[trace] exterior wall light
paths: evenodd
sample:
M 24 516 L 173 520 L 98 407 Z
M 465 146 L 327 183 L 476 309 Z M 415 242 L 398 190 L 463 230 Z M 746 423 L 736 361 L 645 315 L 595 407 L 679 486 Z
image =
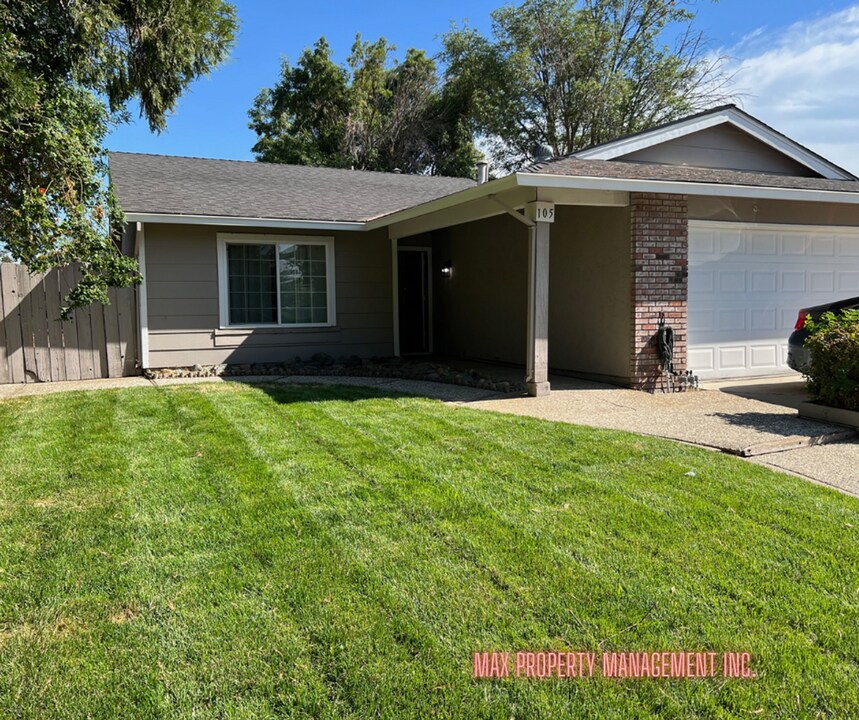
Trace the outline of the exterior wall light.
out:
M 441 272 L 442 276 L 446 278 L 450 278 L 452 274 L 452 261 L 448 260 L 443 262 L 441 268 Z

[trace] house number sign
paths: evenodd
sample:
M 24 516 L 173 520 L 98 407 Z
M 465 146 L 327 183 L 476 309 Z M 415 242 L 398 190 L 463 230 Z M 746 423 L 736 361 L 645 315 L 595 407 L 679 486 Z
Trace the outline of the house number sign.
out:
M 536 222 L 540 222 L 553 223 L 555 219 L 555 206 L 554 202 L 537 201 L 527 203 L 527 217 Z

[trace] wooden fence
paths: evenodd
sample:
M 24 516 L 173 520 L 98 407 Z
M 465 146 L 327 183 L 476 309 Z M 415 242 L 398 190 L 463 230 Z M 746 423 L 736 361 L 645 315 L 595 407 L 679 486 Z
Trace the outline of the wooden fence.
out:
M 11 263 L 0 263 L 0 383 L 50 382 L 123 376 L 137 374 L 137 327 L 136 294 L 134 288 L 112 289 L 109 294 L 111 305 L 94 305 L 75 312 L 72 321 L 59 322 L 61 301 L 77 281 L 78 271 L 74 268 L 55 269 L 43 274 L 31 274 L 25 266 Z

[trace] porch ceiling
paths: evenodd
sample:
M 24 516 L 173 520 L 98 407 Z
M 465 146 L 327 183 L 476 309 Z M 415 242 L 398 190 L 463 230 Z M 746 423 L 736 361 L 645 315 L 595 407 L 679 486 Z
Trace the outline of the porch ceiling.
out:
M 518 210 L 522 208 L 529 202 L 537 200 L 552 202 L 561 205 L 624 207 L 629 204 L 629 193 L 620 191 L 577 189 L 558 187 L 530 187 L 511 183 L 501 186 L 504 181 L 516 176 L 509 176 L 500 181 L 496 192 L 482 194 L 476 197 L 461 197 L 472 193 L 470 191 L 490 186 L 480 186 L 444 199 L 449 200 L 450 204 L 428 212 L 419 205 L 410 217 L 408 213 L 402 213 L 404 219 L 388 224 L 389 236 L 393 239 L 397 239 L 499 215 L 506 213 L 504 206 Z

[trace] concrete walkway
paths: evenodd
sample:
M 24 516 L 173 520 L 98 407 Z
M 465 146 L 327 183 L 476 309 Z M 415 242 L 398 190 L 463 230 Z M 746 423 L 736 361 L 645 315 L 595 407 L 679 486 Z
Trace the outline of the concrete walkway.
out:
M 284 382 L 310 384 L 361 386 L 425 396 L 468 407 L 668 438 L 748 457 L 753 461 L 859 496 L 859 437 L 841 427 L 797 418 L 795 406 L 806 397 L 801 381 L 782 378 L 760 381 L 735 381 L 710 385 L 702 390 L 671 395 L 653 395 L 598 383 L 559 377 L 552 378 L 552 394 L 539 398 L 512 396 L 467 387 L 430 382 L 376 378 L 297 376 L 283 377 L 264 376 L 239 378 L 180 378 L 151 381 L 139 377 L 74 382 L 0 386 L 0 399 L 65 391 L 186 384 L 205 382 Z
M 540 398 L 500 398 L 474 402 L 472 407 L 668 438 L 729 452 L 781 471 L 786 471 L 859 497 L 859 435 L 842 427 L 797 418 L 796 405 L 807 398 L 802 381 L 790 377 L 750 381 L 734 381 L 710 385 L 701 390 L 671 395 L 654 395 L 597 383 L 553 377 L 551 395 Z

